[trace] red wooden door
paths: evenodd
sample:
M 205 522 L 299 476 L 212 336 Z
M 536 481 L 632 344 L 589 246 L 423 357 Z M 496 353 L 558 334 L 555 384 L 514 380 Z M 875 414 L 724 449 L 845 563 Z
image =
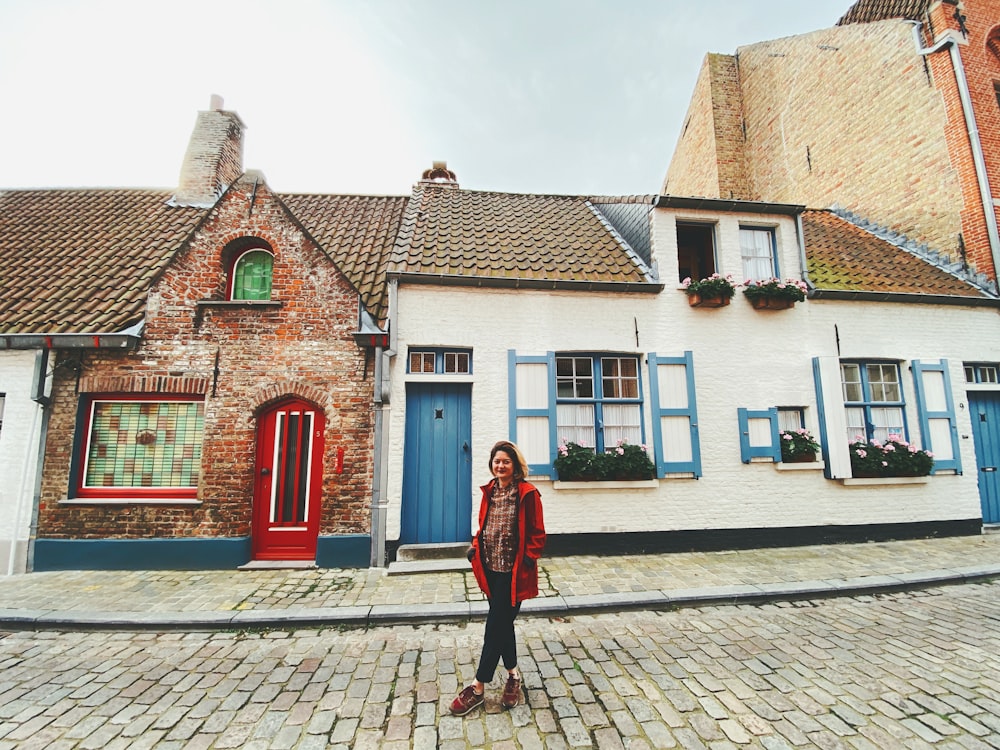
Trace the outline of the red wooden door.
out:
M 253 559 L 258 560 L 315 560 L 319 526 L 325 420 L 322 412 L 307 402 L 295 399 L 282 402 L 265 410 L 258 419 L 252 533 Z

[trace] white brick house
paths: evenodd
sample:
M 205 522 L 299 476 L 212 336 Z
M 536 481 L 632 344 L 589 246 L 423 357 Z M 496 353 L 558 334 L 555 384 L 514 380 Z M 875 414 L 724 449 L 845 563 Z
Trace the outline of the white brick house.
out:
M 386 541 L 405 543 L 462 541 L 473 527 L 478 485 L 487 480 L 488 449 L 499 438 L 515 439 L 525 453 L 543 497 L 551 550 L 651 549 L 978 532 L 982 516 L 968 390 L 996 387 L 966 384 L 966 365 L 1000 362 L 1000 329 L 994 296 L 835 215 L 787 205 L 669 197 L 617 200 L 465 192 L 452 184 L 416 190 L 410 204 L 412 223 L 390 270 L 392 351 L 389 429 Z M 740 239 L 749 232 L 769 237 L 771 270 L 782 277 L 810 280 L 810 298 L 787 310 L 755 310 L 738 291 L 728 307 L 692 308 L 680 281 L 691 261 L 692 236 L 710 270 L 745 279 Z M 558 482 L 552 464 L 560 441 L 581 435 L 580 424 L 589 418 L 600 447 L 610 447 L 621 433 L 648 446 L 657 463 L 657 479 L 640 482 Z M 848 447 L 859 413 L 884 437 L 887 429 L 936 454 L 935 473 L 925 478 L 852 479 Z M 562 399 L 553 367 L 589 359 L 596 374 L 607 359 L 628 372 L 634 363 L 638 396 L 623 406 L 614 399 Z M 821 460 L 807 464 L 783 463 L 773 438 L 778 423 L 803 425 L 823 442 Z M 845 404 L 841 378 L 874 373 L 893 381 L 891 405 L 869 394 L 859 403 Z M 647 247 L 628 220 L 648 221 Z

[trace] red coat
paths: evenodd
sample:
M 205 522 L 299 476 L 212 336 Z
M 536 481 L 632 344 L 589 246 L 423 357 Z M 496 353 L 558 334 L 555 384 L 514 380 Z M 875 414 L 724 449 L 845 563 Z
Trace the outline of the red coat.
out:
M 520 481 L 519 488 L 517 520 L 518 536 L 518 549 L 513 566 L 512 605 L 538 595 L 538 582 L 537 561 L 543 552 L 546 536 L 540 494 L 536 487 L 528 482 Z M 480 556 L 480 535 L 486 521 L 495 479 L 481 487 L 482 493 L 479 517 L 479 529 L 473 539 L 474 554 L 471 560 L 474 574 L 481 589 L 489 599 L 490 594 Z M 526 562 L 526 558 L 533 562 Z

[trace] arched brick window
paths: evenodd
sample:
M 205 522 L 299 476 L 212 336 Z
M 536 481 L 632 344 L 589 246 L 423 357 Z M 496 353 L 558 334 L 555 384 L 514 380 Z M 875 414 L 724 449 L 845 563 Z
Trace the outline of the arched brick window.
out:
M 274 253 L 269 245 L 261 239 L 252 237 L 243 237 L 229 243 L 222 254 L 226 265 L 227 299 L 234 300 L 270 300 L 272 293 L 272 278 L 274 259 Z
M 234 300 L 271 300 L 273 256 L 270 252 L 262 249 L 252 249 L 239 254 L 234 261 L 231 276 L 231 289 L 230 298 Z

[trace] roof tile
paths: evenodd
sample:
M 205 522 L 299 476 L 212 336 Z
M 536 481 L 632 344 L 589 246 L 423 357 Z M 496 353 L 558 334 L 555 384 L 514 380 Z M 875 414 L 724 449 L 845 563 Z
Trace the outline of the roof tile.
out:
M 829 211 L 819 210 L 806 210 L 802 215 L 803 229 L 810 281 L 820 290 L 875 292 L 898 294 L 917 294 L 971 297 L 986 297 L 982 292 L 967 282 L 899 247 L 870 233 Z

